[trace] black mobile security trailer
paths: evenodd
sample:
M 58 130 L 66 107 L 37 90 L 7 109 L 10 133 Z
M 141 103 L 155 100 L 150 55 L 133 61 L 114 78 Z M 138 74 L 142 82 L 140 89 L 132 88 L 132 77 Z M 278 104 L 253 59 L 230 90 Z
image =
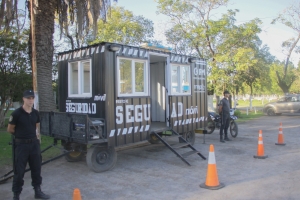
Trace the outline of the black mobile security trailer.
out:
M 189 165 L 186 157 L 196 153 L 204 159 L 206 158 L 192 146 L 195 140 L 195 129 L 204 129 L 207 118 L 206 61 L 202 59 L 184 55 L 172 54 L 169 49 L 158 46 L 153 46 L 146 44 L 142 47 L 137 47 L 104 42 L 100 44 L 58 54 L 59 112 L 41 112 L 41 134 L 50 136 L 60 140 L 65 149 L 71 151 L 65 158 L 69 161 L 75 161 L 81 159 L 87 150 L 86 158 L 89 168 L 97 172 L 108 170 L 113 167 L 116 162 L 115 148 L 147 140 L 151 143 L 163 142 L 174 153 Z M 170 144 L 165 138 L 172 136 L 179 138 L 176 145 Z M 189 151 L 182 154 L 178 148 L 185 146 L 190 148 L 181 148 Z M 88 144 L 92 145 L 87 151 Z

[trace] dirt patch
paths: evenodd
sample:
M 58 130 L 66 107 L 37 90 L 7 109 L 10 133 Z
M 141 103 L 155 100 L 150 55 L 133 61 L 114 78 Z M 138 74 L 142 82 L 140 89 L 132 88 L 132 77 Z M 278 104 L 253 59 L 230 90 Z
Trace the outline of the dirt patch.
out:
M 43 184 L 42 188 L 44 192 L 51 195 L 52 199 L 66 200 L 71 199 L 74 188 L 79 188 L 83 199 L 89 200 L 108 199 L 141 199 L 145 200 L 162 199 L 189 199 L 193 200 L 206 199 L 239 199 L 298 199 L 300 194 L 297 183 L 300 179 L 300 142 L 299 138 L 300 128 L 299 122 L 300 116 L 294 114 L 271 117 L 266 116 L 239 125 L 239 133 L 237 137 L 226 143 L 220 143 L 217 129 L 214 133 L 205 136 L 205 144 L 203 144 L 203 134 L 196 134 L 195 148 L 207 158 L 210 144 L 214 144 L 219 181 L 225 184 L 224 188 L 214 191 L 201 188 L 198 186 L 205 182 L 207 173 L 207 161 L 196 155 L 190 156 L 188 160 L 192 166 L 188 166 L 167 148 L 161 144 L 156 145 L 142 144 L 138 147 L 118 149 L 118 158 L 116 166 L 112 170 L 101 173 L 95 173 L 89 170 L 85 161 L 70 163 L 61 158 L 42 167 Z M 267 159 L 257 159 L 253 158 L 257 150 L 258 132 L 261 128 L 263 132 L 263 139 L 265 154 L 269 155 Z M 25 182 L 21 199 L 33 199 L 33 191 L 31 185 L 30 173 L 26 173 Z M 12 199 L 11 180 L 0 186 L 1 199 Z M 276 146 L 279 125 L 280 121 L 283 125 L 283 130 L 286 146 Z

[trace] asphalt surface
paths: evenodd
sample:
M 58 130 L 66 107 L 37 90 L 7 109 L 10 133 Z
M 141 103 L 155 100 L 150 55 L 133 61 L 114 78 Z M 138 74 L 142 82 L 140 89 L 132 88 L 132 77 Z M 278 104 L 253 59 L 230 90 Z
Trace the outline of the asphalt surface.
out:
M 74 188 L 80 188 L 82 200 L 93 200 L 106 199 L 121 200 L 125 199 L 136 200 L 148 200 L 157 199 L 172 200 L 176 199 L 197 200 L 201 199 L 218 200 L 228 199 L 232 200 L 283 199 L 300 199 L 300 192 L 299 188 L 300 178 L 300 115 L 292 114 L 272 117 L 264 116 L 258 119 L 245 123 L 239 124 L 239 134 L 229 142 L 219 143 L 218 129 L 210 135 L 205 135 L 205 144 L 203 144 L 203 134 L 197 134 L 194 147 L 207 158 L 210 144 L 214 144 L 219 182 L 225 183 L 225 187 L 218 190 L 211 190 L 200 188 L 199 185 L 205 182 L 207 173 L 207 161 L 196 155 L 192 155 L 187 159 L 193 166 L 188 166 L 178 158 L 167 148 L 163 144 L 153 145 L 144 142 L 138 147 L 118 151 L 118 160 L 116 165 L 112 170 L 101 173 L 95 173 L 89 170 L 85 161 L 71 163 L 62 158 L 43 166 L 42 171 L 43 181 L 42 190 L 46 193 L 51 195 L 51 199 L 60 200 L 71 200 Z M 34 199 L 34 195 L 31 185 L 30 173 L 26 173 L 24 187 L 20 197 L 27 200 Z M 256 159 L 252 157 L 257 154 L 258 132 L 261 128 L 263 132 L 264 151 L 268 158 L 264 159 Z M 10 179 L 7 183 L 0 185 L 0 199 L 12 199 L 11 186 L 12 182 Z M 279 125 L 282 121 L 285 146 L 274 145 L 277 141 Z

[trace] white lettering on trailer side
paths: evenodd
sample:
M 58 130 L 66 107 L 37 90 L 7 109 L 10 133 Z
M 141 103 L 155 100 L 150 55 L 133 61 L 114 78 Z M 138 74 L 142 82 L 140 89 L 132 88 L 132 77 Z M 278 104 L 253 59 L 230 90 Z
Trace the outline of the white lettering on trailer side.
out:
M 124 136 L 122 135 L 127 135 L 132 134 L 132 133 L 134 129 L 134 133 L 143 132 L 149 131 L 150 125 L 145 125 L 147 126 L 141 125 L 143 126 L 138 126 L 125 128 L 121 129 L 123 128 L 116 129 L 118 130 L 114 129 L 110 130 L 109 138 L 110 137 L 112 137 L 121 135 Z
M 145 121 L 149 121 L 150 119 L 150 104 L 145 104 L 143 105 L 144 113 L 144 119 Z M 147 109 L 148 107 L 148 111 Z
M 122 134 L 123 135 L 125 135 L 127 132 L 127 128 L 124 128 Z
M 187 125 L 188 124 L 197 123 L 203 121 L 207 121 L 207 117 L 203 116 L 202 117 L 196 118 L 191 118 L 180 120 L 175 120 L 173 124 L 174 124 L 173 126 Z
M 76 113 L 91 114 L 96 114 L 96 103 L 78 103 L 66 102 L 66 112 L 72 113 Z
M 142 117 L 142 105 L 136 105 L 135 108 L 135 118 L 136 120 L 134 121 L 138 122 L 142 122 L 143 118 Z
M 194 71 L 194 75 L 197 76 L 205 76 L 206 74 L 206 73 L 205 69 L 200 68 L 196 68 L 195 66 Z
M 95 101 L 105 101 L 106 99 L 106 94 L 105 94 L 101 96 L 99 95 L 95 95 L 94 100 Z
M 119 124 L 123 124 L 124 122 L 129 123 L 138 122 L 149 121 L 150 119 L 150 104 L 146 104 L 142 105 L 126 105 L 125 107 L 125 111 L 123 110 L 123 106 L 116 106 L 116 123 Z M 124 118 L 125 116 L 125 120 Z
M 178 102 L 177 109 L 178 107 L 178 114 L 176 111 L 175 103 L 171 104 L 173 105 L 172 108 L 171 118 L 179 116 L 177 117 L 181 117 L 183 114 L 183 103 L 182 102 Z
M 116 103 L 128 103 L 128 99 L 118 99 L 117 98 Z
M 128 135 L 129 134 L 131 134 L 133 129 L 133 127 L 129 127 Z
M 123 112 L 123 107 L 121 106 L 117 106 L 116 109 L 116 123 L 118 124 L 122 124 L 123 122 L 123 114 L 120 112 Z
M 121 135 L 125 135 L 132 134 L 134 130 L 134 133 L 143 132 L 149 131 L 150 127 L 150 125 L 145 125 L 147 126 L 142 125 L 142 126 L 129 127 L 121 129 L 122 128 L 110 130 L 109 138 L 110 137 L 112 137 Z M 202 121 L 202 120 L 206 120 L 208 119 L 203 116 L 202 117 L 196 118 L 190 118 L 182 120 L 174 121 L 174 126 L 185 125 L 192 123 L 196 123 Z M 115 135 L 116 131 L 118 133 Z
M 198 108 L 196 105 L 195 107 L 191 106 L 191 108 L 187 108 L 186 111 L 186 115 L 197 114 L 198 112 Z
M 115 133 L 115 130 L 111 130 L 109 137 L 113 137 Z
M 129 123 L 134 122 L 134 118 L 135 117 L 131 116 L 132 112 L 130 112 L 134 110 L 134 105 L 126 105 L 125 109 L 126 115 L 126 123 Z

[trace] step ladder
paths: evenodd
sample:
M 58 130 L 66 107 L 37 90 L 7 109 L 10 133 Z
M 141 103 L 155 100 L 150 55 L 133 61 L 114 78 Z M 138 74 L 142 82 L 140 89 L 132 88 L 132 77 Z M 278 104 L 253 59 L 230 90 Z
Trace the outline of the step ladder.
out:
M 153 134 L 166 146 L 176 155 L 184 162 L 188 165 L 191 166 L 191 165 L 185 158 L 191 155 L 198 154 L 202 159 L 206 160 L 206 158 L 189 143 L 178 133 L 172 129 L 168 128 L 163 128 L 165 129 L 160 129 L 154 130 L 150 133 Z M 166 136 L 165 138 L 169 137 L 167 138 L 173 137 L 178 138 L 178 142 L 180 143 L 174 144 L 169 144 L 167 140 L 162 138 L 162 136 Z M 189 151 L 186 152 L 181 154 L 181 153 L 178 152 L 178 150 L 184 147 L 189 148 Z M 173 134 L 164 134 L 169 131 L 173 132 L 171 133 Z

